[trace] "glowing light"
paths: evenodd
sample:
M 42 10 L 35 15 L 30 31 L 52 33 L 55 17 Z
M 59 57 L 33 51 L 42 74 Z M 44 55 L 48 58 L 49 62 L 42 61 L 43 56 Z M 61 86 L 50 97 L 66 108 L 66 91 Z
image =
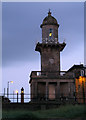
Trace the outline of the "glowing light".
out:
M 13 83 L 13 81 L 10 81 L 10 83 Z
M 21 91 L 21 93 L 24 93 L 24 91 Z
M 80 83 L 85 82 L 85 77 L 81 76 L 80 75 L 79 80 Z
M 18 90 L 14 91 L 17 93 L 18 93 Z
M 49 33 L 50 38 L 52 35 L 52 33 Z
M 76 77 L 76 97 L 78 101 L 78 102 L 83 103 L 85 103 L 85 98 L 84 100 L 85 92 L 85 87 L 86 77 L 82 76 L 79 76 L 78 80 Z M 80 98 L 82 99 L 79 99 Z
M 81 81 L 82 83 L 83 78 L 81 75 L 79 78 L 80 83 Z

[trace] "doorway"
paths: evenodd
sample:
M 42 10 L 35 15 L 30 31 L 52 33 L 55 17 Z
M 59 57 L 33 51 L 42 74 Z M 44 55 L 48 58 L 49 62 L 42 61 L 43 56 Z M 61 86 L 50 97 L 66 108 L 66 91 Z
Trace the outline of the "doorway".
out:
M 55 100 L 56 96 L 56 84 L 54 83 L 49 83 L 49 100 Z

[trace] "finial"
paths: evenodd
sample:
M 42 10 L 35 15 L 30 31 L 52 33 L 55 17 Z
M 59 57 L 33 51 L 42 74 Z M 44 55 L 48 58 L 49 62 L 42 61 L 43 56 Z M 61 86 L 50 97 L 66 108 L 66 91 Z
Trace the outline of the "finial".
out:
M 50 13 L 50 9 L 49 7 L 49 11 Z
M 51 13 L 49 8 L 48 16 L 51 16 Z
M 65 39 L 66 41 L 65 37 L 63 42 L 65 43 Z

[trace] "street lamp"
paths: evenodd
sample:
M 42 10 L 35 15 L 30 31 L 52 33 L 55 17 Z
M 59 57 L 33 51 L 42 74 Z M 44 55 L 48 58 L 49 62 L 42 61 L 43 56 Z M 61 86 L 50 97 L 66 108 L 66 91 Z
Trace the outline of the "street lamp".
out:
M 14 91 L 17 93 L 17 104 L 18 102 L 18 90 Z
M 9 83 L 13 83 L 13 81 L 8 81 L 7 86 L 7 98 L 9 98 Z
M 21 91 L 21 103 L 24 103 L 24 88 L 22 86 Z

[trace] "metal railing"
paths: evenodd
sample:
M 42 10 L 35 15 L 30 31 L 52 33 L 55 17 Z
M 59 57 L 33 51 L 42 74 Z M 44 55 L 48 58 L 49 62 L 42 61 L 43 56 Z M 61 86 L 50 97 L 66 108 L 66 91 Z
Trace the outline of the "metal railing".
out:
M 16 103 L 21 103 L 22 100 L 21 93 L 16 93 L 14 94 L 9 94 L 9 98 L 7 97 L 8 95 L 6 94 L 2 96 L 2 99 L 4 103 L 9 103 L 7 102 Z M 32 95 L 24 93 L 24 101 L 25 103 L 30 101 L 31 99 L 30 95 L 31 96 Z
M 83 93 L 82 92 L 78 93 L 80 94 L 74 93 L 75 94 L 71 96 L 68 94 L 62 94 L 62 93 L 58 95 L 60 96 L 58 96 L 55 94 L 46 94 L 48 95 L 44 94 L 37 94 L 37 95 L 35 94 L 31 95 L 33 94 L 28 94 L 24 93 L 24 103 L 27 103 L 31 101 L 36 102 L 41 102 L 46 101 L 44 102 L 48 101 L 52 101 L 63 102 L 69 102 L 73 101 L 79 103 L 86 103 L 86 96 L 83 97 Z M 6 96 L 2 96 L 2 102 L 5 103 L 21 103 L 21 94 L 9 94 L 9 98 L 7 98 L 7 94 L 4 95 Z
M 47 44 L 51 43 L 49 44 L 55 44 L 59 43 L 58 40 L 58 38 L 53 38 L 55 39 L 51 38 L 52 39 L 46 38 L 42 38 L 42 43 Z

